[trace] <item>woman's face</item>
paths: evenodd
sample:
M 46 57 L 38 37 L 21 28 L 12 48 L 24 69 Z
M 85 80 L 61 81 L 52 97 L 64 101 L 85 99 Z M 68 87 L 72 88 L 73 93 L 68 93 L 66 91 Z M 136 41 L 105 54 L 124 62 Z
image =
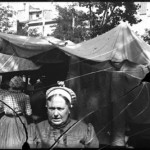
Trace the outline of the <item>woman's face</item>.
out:
M 69 107 L 63 97 L 62 97 L 58 95 L 56 96 L 55 96 L 49 101 L 47 101 L 48 117 L 49 121 L 53 124 L 55 125 L 59 125 L 66 122 L 70 113 Z

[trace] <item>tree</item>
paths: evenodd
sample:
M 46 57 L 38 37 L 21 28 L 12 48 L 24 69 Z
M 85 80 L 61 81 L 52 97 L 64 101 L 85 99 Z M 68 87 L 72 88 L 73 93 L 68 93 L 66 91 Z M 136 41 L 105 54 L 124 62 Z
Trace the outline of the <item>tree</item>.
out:
M 137 4 L 137 5 L 132 2 L 87 2 L 81 2 L 80 1 L 79 6 L 89 8 L 89 12 L 87 14 L 87 18 L 89 18 L 90 25 L 91 29 L 90 28 L 91 34 L 91 36 L 94 37 L 103 33 L 104 33 L 118 25 L 121 20 L 126 21 L 128 21 L 131 25 L 139 22 L 142 20 L 138 20 L 135 16 L 136 13 L 137 15 L 137 11 L 140 7 L 141 6 Z M 92 7 L 94 7 L 96 11 L 92 11 Z
M 10 17 L 11 19 L 14 12 L 15 13 L 11 8 L 10 6 L 5 7 L 5 6 L 0 5 L 0 31 L 2 32 L 9 33 L 10 31 L 9 30 L 11 26 L 12 28 L 12 21 L 10 21 Z
M 42 33 L 38 33 L 38 28 L 32 28 L 28 30 L 28 36 L 35 37 L 37 37 L 42 36 Z
M 57 23 L 55 31 L 51 34 L 53 36 L 60 39 L 65 40 L 70 40 L 76 43 L 78 43 L 85 40 L 87 37 L 88 39 L 88 31 L 86 27 L 87 25 L 86 21 L 84 17 L 85 17 L 85 13 L 82 11 L 77 11 L 71 6 L 68 7 L 70 8 L 64 7 L 66 8 L 59 7 L 61 6 L 56 6 L 57 11 L 58 9 L 59 15 L 58 17 L 54 19 Z
M 17 22 L 17 33 L 15 34 L 20 35 L 27 36 L 28 34 L 28 27 L 27 23 L 20 23 L 18 20 Z
M 58 9 L 59 14 L 58 18 L 55 18 L 55 21 L 57 21 L 56 29 L 52 35 L 63 40 L 71 40 L 76 43 L 81 42 L 90 38 L 97 37 L 95 36 L 100 35 L 108 31 L 113 28 L 119 24 L 121 20 L 126 21 L 128 21 L 131 25 L 137 23 L 141 21 L 136 18 L 135 15 L 140 6 L 135 4 L 133 3 L 135 2 L 80 2 L 77 4 L 81 7 L 86 7 L 90 10 L 88 12 L 78 11 L 74 9 L 74 6 L 70 6 L 68 9 L 67 7 L 63 8 L 59 6 L 57 6 L 57 11 Z
M 37 37 L 42 35 L 42 33 L 38 33 L 38 28 L 34 27 L 36 28 L 29 28 L 28 23 L 20 23 L 18 20 L 17 25 L 17 33 L 15 34 L 25 36 Z
M 141 37 L 146 43 L 150 45 L 150 29 L 145 29 L 145 32 Z

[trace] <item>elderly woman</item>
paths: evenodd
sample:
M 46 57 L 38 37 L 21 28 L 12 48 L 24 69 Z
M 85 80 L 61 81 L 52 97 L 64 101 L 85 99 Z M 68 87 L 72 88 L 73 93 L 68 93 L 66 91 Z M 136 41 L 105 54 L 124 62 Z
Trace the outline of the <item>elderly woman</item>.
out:
M 43 121 L 37 124 L 37 134 L 35 139 L 36 139 L 37 144 L 37 148 L 98 148 L 99 146 L 99 142 L 96 136 L 93 126 L 89 123 L 90 124 L 85 124 L 84 122 L 71 119 L 70 112 L 70 110 L 74 103 L 76 99 L 76 96 L 74 92 L 70 89 L 66 87 L 62 86 L 57 86 L 59 87 L 53 87 L 46 91 L 46 103 L 48 118 L 48 120 Z
M 0 96 L 0 109 L 4 111 L 5 115 L 1 118 L 0 123 L 0 148 L 5 149 L 11 148 L 20 149 L 26 140 L 26 136 L 24 127 L 22 123 L 24 123 L 27 128 L 27 122 L 24 116 L 25 112 L 27 115 L 31 115 L 32 112 L 30 104 L 30 100 L 29 96 L 21 92 L 24 84 L 22 78 L 18 76 L 16 76 L 12 78 L 9 83 L 9 87 L 8 91 L 4 91 Z

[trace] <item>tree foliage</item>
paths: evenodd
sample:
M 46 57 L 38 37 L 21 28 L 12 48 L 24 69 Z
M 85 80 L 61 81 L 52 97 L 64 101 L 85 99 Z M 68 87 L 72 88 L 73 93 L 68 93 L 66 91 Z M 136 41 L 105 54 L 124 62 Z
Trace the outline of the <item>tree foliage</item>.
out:
M 61 8 L 60 6 L 56 6 L 59 13 L 58 19 L 57 17 L 56 20 L 59 23 L 56 25 L 56 29 L 53 34 L 56 37 L 64 40 L 71 40 L 75 42 L 79 42 L 95 37 L 104 33 L 108 31 L 113 28 L 119 24 L 121 20 L 124 21 L 128 21 L 131 25 L 139 22 L 142 20 L 138 20 L 135 16 L 140 6 L 135 4 L 131 1 L 132 2 L 79 2 L 79 6 L 88 8 L 89 11 L 87 13 L 73 9 L 73 6 L 68 8 Z
M 27 36 L 28 34 L 28 27 L 26 23 L 20 23 L 18 20 L 17 22 L 17 33 L 15 34 L 20 35 Z
M 28 35 L 32 37 L 37 37 L 42 36 L 42 33 L 38 33 L 38 28 L 32 28 L 28 30 Z
M 145 33 L 140 37 L 148 44 L 150 44 L 150 29 L 145 29 Z
M 42 33 L 38 33 L 38 28 L 34 27 L 36 28 L 29 28 L 28 23 L 20 23 L 18 20 L 17 27 L 17 33 L 15 34 L 19 35 L 28 36 L 34 37 L 38 37 L 42 35 Z
M 113 28 L 119 24 L 121 20 L 124 21 L 128 21 L 131 25 L 139 22 L 142 20 L 138 20 L 135 16 L 136 13 L 137 15 L 137 11 L 140 7 L 137 3 L 137 5 L 132 2 L 91 2 L 85 3 L 87 2 L 82 2 L 78 4 L 80 5 L 80 6 L 89 8 L 89 12 L 87 14 L 88 18 L 90 18 L 91 30 L 91 36 L 94 37 L 103 33 L 104 33 Z M 92 11 L 92 7 L 94 7 L 96 11 L 94 12 Z
M 12 16 L 14 12 L 11 8 L 10 6 L 5 7 L 5 6 L 0 5 L 0 32 L 2 32 L 9 33 L 10 31 L 9 30 L 11 26 L 12 28 L 12 21 L 11 23 L 10 19 Z
M 28 25 L 26 24 L 28 23 L 21 23 L 18 21 L 14 19 L 14 15 L 16 15 L 16 13 L 13 8 L 13 7 L 9 5 L 5 7 L 5 6 L 1 4 L 0 7 L 0 32 L 2 32 L 12 34 L 22 35 L 27 36 L 31 36 L 36 37 L 41 35 L 38 33 L 36 28 L 34 29 L 29 29 Z M 17 33 L 16 31 L 12 31 L 11 28 L 12 26 L 13 28 L 13 22 L 16 21 L 16 23 Z
M 57 22 L 56 28 L 52 35 L 52 36 L 56 36 L 54 37 L 64 40 L 70 40 L 76 43 L 86 40 L 84 39 L 89 37 L 88 36 L 88 35 L 86 27 L 87 23 L 85 21 L 84 16 L 86 15 L 85 13 L 81 11 L 77 11 L 73 8 L 70 6 L 68 9 L 67 7 L 63 8 L 59 6 L 56 6 L 57 11 L 58 9 L 59 14 L 58 18 L 53 19 Z

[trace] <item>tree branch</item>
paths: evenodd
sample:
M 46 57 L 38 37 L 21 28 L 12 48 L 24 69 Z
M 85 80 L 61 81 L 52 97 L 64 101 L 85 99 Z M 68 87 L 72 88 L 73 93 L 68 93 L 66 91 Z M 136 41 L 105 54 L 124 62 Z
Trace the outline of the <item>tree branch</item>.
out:
M 109 4 L 109 2 L 105 2 L 107 3 L 106 9 L 104 11 L 104 15 L 102 20 L 101 27 L 103 26 L 104 22 L 104 21 L 106 18 L 107 13 Z
M 101 29 L 107 24 L 110 18 L 114 13 L 114 11 L 116 7 L 116 5 L 112 6 L 112 8 L 109 4 L 110 8 L 109 6 L 110 10 L 110 15 L 108 17 L 108 13 L 106 14 L 107 16 L 106 16 L 104 21 L 102 25 L 101 24 Z

